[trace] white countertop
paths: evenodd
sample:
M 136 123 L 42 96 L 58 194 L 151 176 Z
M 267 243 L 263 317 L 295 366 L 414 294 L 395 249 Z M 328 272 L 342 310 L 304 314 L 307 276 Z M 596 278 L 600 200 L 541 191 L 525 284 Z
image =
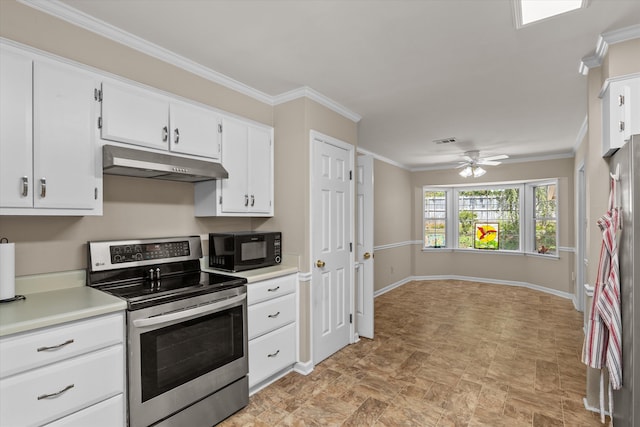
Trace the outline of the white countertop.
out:
M 238 277 L 246 278 L 248 283 L 249 284 L 257 282 L 290 274 L 298 273 L 297 267 L 289 265 L 280 265 L 274 266 L 239 272 L 231 272 L 209 268 L 209 267 L 205 265 L 205 262 L 201 260 L 201 268 L 203 271 L 212 272 Z
M 0 306 L 0 337 L 12 334 L 50 326 L 103 314 L 124 310 L 127 306 L 125 301 L 87 286 L 80 286 L 30 294 L 26 294 L 26 299 L 2 304 Z
M 20 278 L 19 282 L 18 293 L 23 293 L 27 299 L 0 304 L 0 337 L 16 333 L 22 332 L 126 309 L 126 301 L 84 285 L 84 271 L 73 271 L 40 275 Z M 249 284 L 298 272 L 297 267 L 290 265 L 281 265 L 234 273 L 207 268 L 204 259 L 200 261 L 202 270 L 246 278 Z M 38 292 L 42 288 L 50 290 Z

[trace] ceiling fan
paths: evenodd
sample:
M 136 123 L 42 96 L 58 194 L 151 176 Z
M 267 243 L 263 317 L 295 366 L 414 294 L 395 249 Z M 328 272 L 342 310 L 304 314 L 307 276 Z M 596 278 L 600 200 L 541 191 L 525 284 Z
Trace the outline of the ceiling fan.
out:
M 503 160 L 510 157 L 506 154 L 484 157 L 480 157 L 478 150 L 465 152 L 463 157 L 466 161 L 461 162 L 457 168 L 463 168 L 459 173 L 459 175 L 465 178 L 472 176 L 475 177 L 479 177 L 485 174 L 486 170 L 481 167 L 482 165 L 487 166 L 496 166 L 502 164 L 499 160 Z

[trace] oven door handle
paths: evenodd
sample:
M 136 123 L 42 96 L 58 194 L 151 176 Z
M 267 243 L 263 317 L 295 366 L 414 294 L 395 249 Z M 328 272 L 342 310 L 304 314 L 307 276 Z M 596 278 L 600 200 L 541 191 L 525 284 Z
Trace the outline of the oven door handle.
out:
M 228 307 L 233 306 L 246 299 L 246 292 L 241 295 L 237 296 L 209 304 L 185 310 L 167 314 L 148 318 L 133 320 L 133 326 L 140 328 L 157 325 L 165 323 L 174 322 L 178 320 L 183 320 L 198 315 L 203 315 L 222 310 Z

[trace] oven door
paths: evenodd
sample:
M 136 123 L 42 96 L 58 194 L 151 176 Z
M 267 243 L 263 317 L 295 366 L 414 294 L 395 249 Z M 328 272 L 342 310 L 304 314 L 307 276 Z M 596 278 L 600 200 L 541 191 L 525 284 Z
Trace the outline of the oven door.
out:
M 128 312 L 128 341 L 129 423 L 130 427 L 147 426 L 171 415 L 243 377 L 248 373 L 248 363 L 246 286 L 235 288 L 139 310 Z

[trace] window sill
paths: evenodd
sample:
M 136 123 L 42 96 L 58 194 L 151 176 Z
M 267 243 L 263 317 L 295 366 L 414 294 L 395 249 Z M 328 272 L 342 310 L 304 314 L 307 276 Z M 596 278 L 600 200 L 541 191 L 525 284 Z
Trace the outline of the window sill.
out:
M 520 256 L 528 256 L 541 258 L 545 259 L 556 260 L 560 259 L 559 255 L 552 254 L 554 255 L 541 254 L 533 252 L 514 251 L 500 250 L 489 250 L 473 249 L 451 248 L 424 248 L 424 247 L 420 250 L 425 253 L 449 252 L 462 253 L 492 254 L 495 255 Z

